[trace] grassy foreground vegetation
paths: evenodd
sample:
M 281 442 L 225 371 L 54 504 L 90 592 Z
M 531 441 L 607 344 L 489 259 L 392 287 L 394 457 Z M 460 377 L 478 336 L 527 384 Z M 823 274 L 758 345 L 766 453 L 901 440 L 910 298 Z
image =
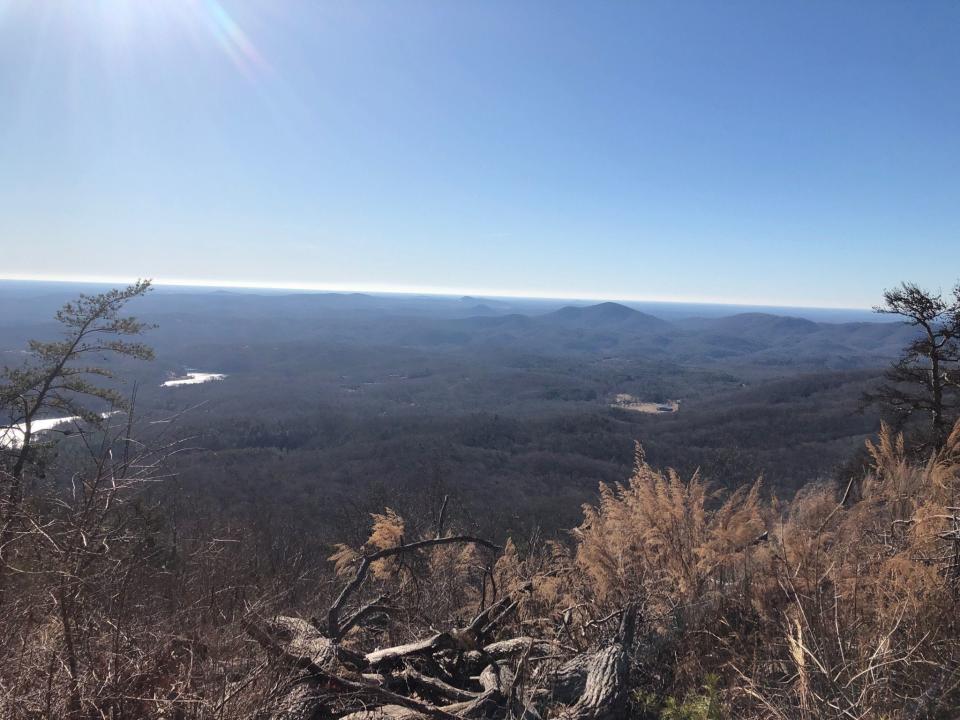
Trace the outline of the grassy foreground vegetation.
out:
M 190 445 L 167 418 L 138 422 L 134 395 L 123 400 L 100 370 L 76 354 L 114 352 L 147 357 L 146 349 L 119 339 L 142 328 L 118 313 L 128 296 L 122 293 L 81 301 L 66 326 L 107 339 L 45 347 L 32 371 L 7 374 L 2 397 L 14 420 L 21 405 L 30 416 L 88 397 L 80 443 L 56 457 L 57 443 L 31 436 L 3 452 L 4 534 L 0 555 L 0 716 L 14 718 L 457 718 L 812 718 L 953 718 L 960 707 L 960 631 L 956 619 L 960 586 L 960 424 L 951 417 L 954 375 L 945 374 L 933 434 L 906 435 L 887 426 L 866 444 L 866 460 L 840 484 L 812 483 L 787 502 L 765 492 L 762 480 L 736 489 L 716 489 L 697 475 L 653 468 L 638 445 L 632 476 L 602 485 L 575 528 L 552 536 L 482 537 L 475 520 L 449 494 L 422 492 L 415 499 L 387 497 L 370 525 L 335 521 L 340 508 L 329 508 L 309 536 L 259 528 L 192 505 L 181 495 L 168 470 Z

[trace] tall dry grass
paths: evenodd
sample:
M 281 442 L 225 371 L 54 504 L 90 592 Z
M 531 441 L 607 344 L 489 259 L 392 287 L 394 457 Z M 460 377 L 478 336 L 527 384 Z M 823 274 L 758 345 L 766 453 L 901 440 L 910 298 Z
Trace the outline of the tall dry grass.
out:
M 727 712 L 737 718 L 951 718 L 960 716 L 960 635 L 957 622 L 960 543 L 957 490 L 960 479 L 960 423 L 942 450 L 923 462 L 912 461 L 903 440 L 886 426 L 869 446 L 870 471 L 842 489 L 818 485 L 808 487 L 787 505 L 763 497 L 759 481 L 724 497 L 711 492 L 698 475 L 684 481 L 673 471 L 652 469 L 639 450 L 634 474 L 625 485 L 601 486 L 599 503 L 584 508 L 584 523 L 573 531 L 574 547 L 566 555 L 554 553 L 553 576 L 562 576 L 564 593 L 552 593 L 546 611 L 571 637 L 595 632 L 600 618 L 630 601 L 643 603 L 648 635 L 637 653 L 639 678 L 646 678 L 644 691 L 675 698 L 695 691 L 709 676 L 719 676 Z M 544 613 L 543 596 L 532 614 Z
M 960 424 L 941 451 L 921 461 L 913 459 L 902 438 L 885 427 L 869 445 L 870 469 L 843 489 L 813 484 L 787 504 L 766 496 L 760 482 L 728 494 L 716 493 L 701 479 L 652 468 L 638 450 L 634 474 L 625 483 L 601 487 L 597 503 L 584 508 L 584 521 L 565 538 L 509 541 L 495 564 L 472 549 L 452 546 L 377 564 L 365 591 L 396 609 L 389 616 L 353 629 L 343 642 L 367 645 L 403 642 L 440 628 L 461 626 L 480 606 L 534 581 L 505 632 L 547 638 L 573 650 L 591 648 L 617 626 L 617 612 L 630 603 L 643 609 L 634 655 L 635 718 L 842 719 L 960 718 L 960 516 Z M 0 616 L 0 718 L 251 718 L 284 680 L 244 636 L 243 623 L 250 613 L 320 615 L 358 557 L 347 545 L 334 546 L 330 561 L 287 553 L 288 571 L 273 574 L 255 550 L 203 536 L 201 527 L 191 539 L 165 537 L 161 521 L 147 515 L 136 487 L 117 494 L 111 484 L 94 497 L 111 508 L 94 526 L 110 551 L 88 550 L 77 509 L 50 501 L 33 512 L 37 526 L 25 529 Z M 367 551 L 437 532 L 388 510 L 374 517 Z M 70 540 L 76 557 L 85 558 L 82 573 L 58 560 Z

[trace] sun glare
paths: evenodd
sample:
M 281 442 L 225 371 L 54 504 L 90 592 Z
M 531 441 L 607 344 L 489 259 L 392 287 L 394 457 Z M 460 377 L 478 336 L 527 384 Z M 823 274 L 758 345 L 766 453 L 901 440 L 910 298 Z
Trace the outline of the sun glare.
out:
M 188 37 L 193 44 L 217 47 L 244 76 L 252 77 L 267 67 L 262 55 L 227 4 L 217 0 L 100 0 L 95 6 L 96 12 L 76 7 L 70 9 L 70 13 L 80 13 L 81 22 L 96 24 L 100 42 L 119 46 L 124 53 L 150 42 L 150 36 L 163 35 L 179 35 Z
M 189 6 L 204 25 L 220 47 L 238 69 L 246 75 L 251 75 L 265 66 L 264 60 L 251 40 L 221 3 L 217 0 L 186 0 Z

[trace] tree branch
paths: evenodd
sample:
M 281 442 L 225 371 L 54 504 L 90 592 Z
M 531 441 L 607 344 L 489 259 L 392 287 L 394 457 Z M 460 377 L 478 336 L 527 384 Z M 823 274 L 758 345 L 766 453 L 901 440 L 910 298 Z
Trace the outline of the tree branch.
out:
M 446 537 L 439 537 L 406 544 L 404 543 L 363 555 L 355 576 L 343 589 L 328 611 L 327 624 L 327 635 L 331 638 L 338 638 L 342 636 L 339 616 L 341 611 L 349 599 L 360 587 L 368 575 L 371 564 L 376 561 L 410 552 L 435 546 L 458 543 L 476 544 L 498 553 L 502 549 L 488 540 L 468 535 L 455 535 Z

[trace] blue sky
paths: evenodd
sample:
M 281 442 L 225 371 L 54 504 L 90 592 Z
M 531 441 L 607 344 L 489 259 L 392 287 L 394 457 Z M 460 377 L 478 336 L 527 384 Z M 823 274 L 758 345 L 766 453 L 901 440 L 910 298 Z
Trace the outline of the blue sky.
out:
M 960 6 L 955 2 L 480 2 L 365 2 L 182 0 L 0 0 L 0 277 L 127 278 L 289 286 L 514 294 L 621 299 L 657 299 L 851 307 L 875 305 L 882 289 L 905 279 L 946 289 L 960 278 Z

